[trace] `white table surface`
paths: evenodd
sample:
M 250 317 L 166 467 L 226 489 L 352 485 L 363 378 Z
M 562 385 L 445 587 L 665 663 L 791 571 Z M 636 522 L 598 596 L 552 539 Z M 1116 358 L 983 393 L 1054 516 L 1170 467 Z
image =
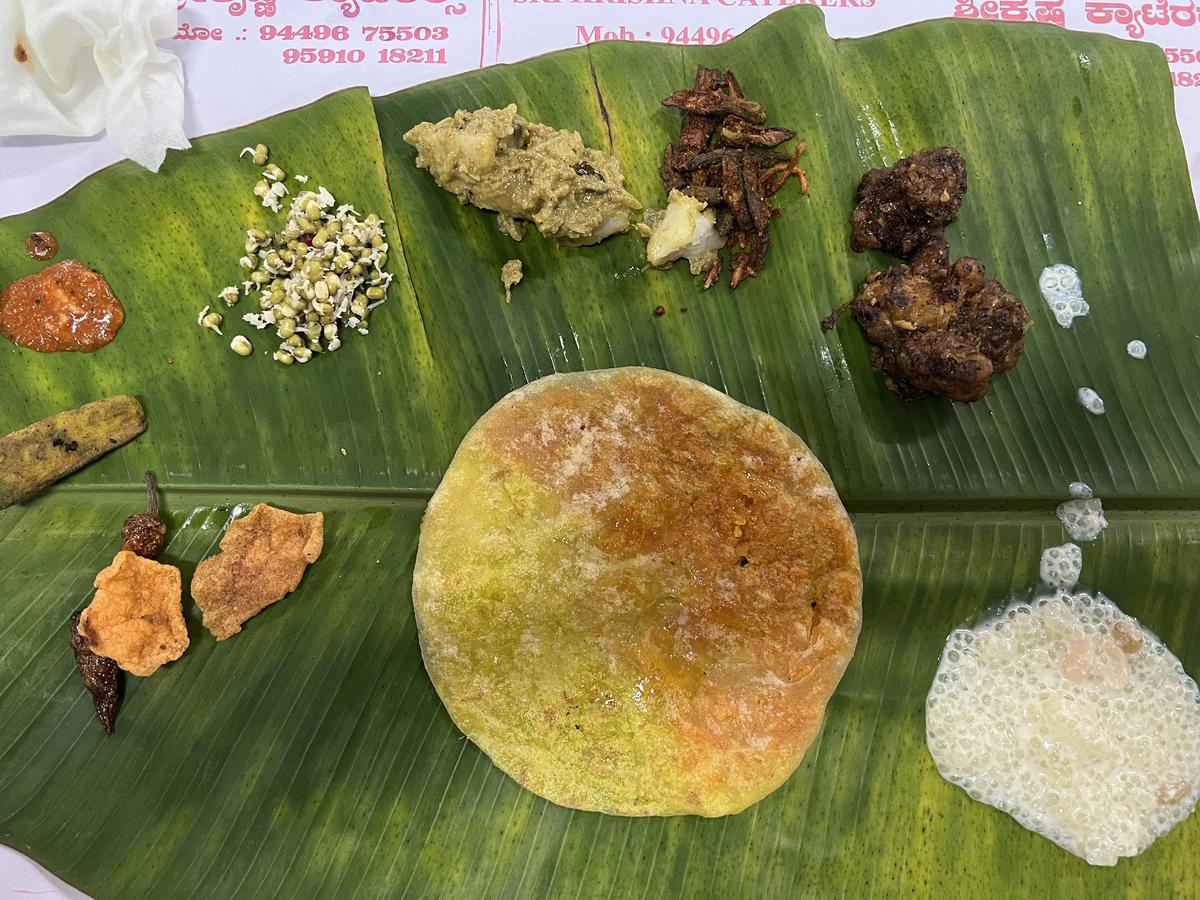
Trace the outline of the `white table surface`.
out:
M 634 3 L 597 0 L 239 0 L 178 0 L 180 31 L 170 44 L 184 62 L 187 84 L 187 134 L 199 135 L 244 124 L 305 103 L 343 87 L 365 85 L 380 95 L 423 81 L 500 62 L 511 62 L 607 36 L 642 40 L 725 39 L 794 0 L 667 0 Z M 1067 27 L 1153 42 L 1167 49 L 1175 81 L 1176 113 L 1187 153 L 1194 196 L 1200 197 L 1200 61 L 1200 2 L 1114 4 L 1079 0 L 992 0 L 978 3 L 938 0 L 808 0 L 823 9 L 828 30 L 835 37 L 862 36 L 924 19 L 951 16 L 1034 21 L 1039 14 L 1058 13 Z M 0 216 L 23 211 L 49 201 L 91 173 L 119 159 L 102 136 L 91 140 L 0 139 Z M 0 845 L 0 900 L 85 897 L 17 852 Z M 389 59 L 395 49 L 427 48 L 433 61 L 397 64 Z M 1146 24 L 1145 13 L 1166 6 L 1174 25 Z M 303 26 L 329 26 L 330 38 L 322 40 L 300 36 Z M 380 39 L 405 36 L 388 28 L 427 28 L 408 41 Z M 332 60 L 307 63 L 297 59 L 306 47 Z M 443 40 L 422 39 L 436 28 L 446 30 Z M 291 40 L 283 37 L 287 26 L 298 30 Z M 0 34 L 0 48 L 10 37 Z

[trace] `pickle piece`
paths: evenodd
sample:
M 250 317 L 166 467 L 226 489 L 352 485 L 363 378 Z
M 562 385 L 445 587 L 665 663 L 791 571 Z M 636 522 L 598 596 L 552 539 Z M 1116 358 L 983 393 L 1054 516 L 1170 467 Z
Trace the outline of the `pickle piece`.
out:
M 146 428 L 145 414 L 138 400 L 131 395 L 117 395 L 54 415 L 0 438 L 0 510 L 32 497 L 57 481 L 112 450 L 124 445 L 144 432 Z

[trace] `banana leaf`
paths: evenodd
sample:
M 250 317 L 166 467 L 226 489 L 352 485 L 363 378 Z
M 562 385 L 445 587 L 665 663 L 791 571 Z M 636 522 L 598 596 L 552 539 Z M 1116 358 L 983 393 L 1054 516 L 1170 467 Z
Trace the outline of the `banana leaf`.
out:
M 95 896 L 612 896 L 1185 895 L 1200 877 L 1194 816 L 1135 860 L 1093 869 L 940 779 L 924 747 L 923 702 L 947 632 L 1033 585 L 1041 548 L 1065 540 L 1052 506 L 1079 477 L 1103 495 L 1112 525 L 1085 553 L 1084 578 L 1155 630 L 1193 673 L 1200 668 L 1200 622 L 1184 606 L 1200 586 L 1199 417 L 1187 390 L 1199 356 L 1187 319 L 1200 269 L 1200 237 L 1162 55 L 1152 47 L 1052 28 L 938 21 L 850 42 L 829 40 L 815 8 L 786 9 L 728 44 L 707 49 L 608 43 L 457 77 L 373 100 L 357 89 L 231 132 L 200 139 L 156 178 L 119 164 L 39 210 L 0 221 L 2 245 L 19 249 L 28 230 L 52 230 L 68 255 L 104 270 L 129 314 L 118 341 L 91 357 L 4 349 L 0 432 L 107 393 L 136 392 L 147 410 L 148 432 L 30 503 L 0 512 L 0 839 Z M 654 364 L 700 378 L 779 417 L 813 445 L 855 516 L 865 566 L 864 629 L 858 652 L 800 769 L 780 790 L 741 815 L 719 819 L 622 819 L 562 809 L 518 788 L 452 726 L 422 668 L 408 592 L 422 506 L 473 418 L 510 389 L 554 370 Z M 657 100 L 690 82 L 697 62 L 734 68 L 748 93 L 808 140 L 809 197 L 784 192 L 766 272 L 731 294 L 721 286 L 703 295 L 685 270 L 642 272 L 640 243 L 630 234 L 589 249 L 555 250 L 534 234 L 514 245 L 485 213 L 461 206 L 415 167 L 402 131 L 460 108 L 516 101 L 526 117 L 577 129 L 591 145 L 614 149 L 646 206 L 665 201 L 654 169 L 679 120 Z M 870 370 L 867 345 L 851 322 L 824 336 L 817 322 L 886 257 L 849 253 L 847 217 L 861 171 L 940 142 L 959 146 L 970 164 L 971 190 L 949 239 L 1026 300 L 1035 321 L 1022 362 L 978 404 L 898 403 Z M 191 649 L 150 679 L 130 678 L 115 736 L 104 738 L 72 663 L 65 624 L 117 547 L 120 521 L 140 506 L 142 469 L 159 472 L 171 537 L 163 556 L 189 576 L 237 511 L 257 501 L 327 513 L 325 552 L 296 592 L 217 645 L 186 602 Z M 335 357 L 285 369 L 264 358 L 265 333 L 247 360 L 195 324 L 196 311 L 236 278 L 242 229 L 269 221 L 249 189 L 258 174 L 237 151 L 261 140 L 288 173 L 301 172 L 391 227 L 393 288 L 366 337 L 352 336 Z M 1067 331 L 1056 326 L 1035 289 L 1041 267 L 1062 260 L 1077 266 L 1094 313 Z M 504 304 L 498 267 L 516 256 L 528 276 Z M 1073 399 L 1084 383 L 1106 398 L 1108 414 L 1092 418 Z M 36 269 L 14 249 L 0 260 L 0 283 Z M 1143 363 L 1123 353 L 1134 336 L 1151 346 Z

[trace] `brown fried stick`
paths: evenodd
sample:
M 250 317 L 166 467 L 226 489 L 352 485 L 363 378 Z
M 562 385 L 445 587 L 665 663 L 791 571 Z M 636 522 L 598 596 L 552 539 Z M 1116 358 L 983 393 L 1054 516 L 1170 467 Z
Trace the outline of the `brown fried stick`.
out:
M 795 133 L 789 129 L 756 125 L 734 116 L 728 116 L 721 124 L 718 134 L 719 145 L 729 147 L 773 147 L 795 137 Z
M 663 105 L 684 111 L 679 140 L 666 146 L 659 174 L 668 190 L 679 190 L 717 210 L 717 231 L 724 236 L 731 271 L 730 288 L 734 289 L 747 278 L 761 274 L 770 241 L 768 229 L 771 218 L 779 213 L 768 200 L 793 177 L 799 179 L 803 193 L 807 193 L 806 175 L 796 162 L 807 146 L 801 140 L 791 155 L 769 149 L 795 137 L 790 129 L 765 126 L 766 113 L 760 104 L 746 98 L 733 72 L 700 66 L 691 90 L 677 91 L 662 101 Z M 706 290 L 720 278 L 726 264 L 720 256 L 706 269 L 703 284 Z
M 691 89 L 676 92 L 661 101 L 663 105 L 682 109 L 687 112 L 701 115 L 711 118 L 715 117 L 736 116 L 755 124 L 765 123 L 766 115 L 762 106 L 755 101 L 731 96 L 720 91 L 703 91 Z

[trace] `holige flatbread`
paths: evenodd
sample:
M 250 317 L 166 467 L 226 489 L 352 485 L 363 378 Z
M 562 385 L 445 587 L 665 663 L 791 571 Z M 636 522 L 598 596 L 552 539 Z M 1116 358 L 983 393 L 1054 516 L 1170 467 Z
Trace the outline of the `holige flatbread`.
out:
M 854 651 L 861 620 L 861 577 L 853 528 L 824 468 L 802 441 L 781 423 L 695 381 L 653 369 L 627 368 L 545 377 L 505 397 L 481 418 L 463 441 L 424 516 L 414 575 L 414 605 L 425 667 L 454 721 L 503 770 L 529 789 L 561 805 L 625 815 L 722 815 L 742 810 L 779 786 L 795 769 L 819 728 L 825 707 Z

